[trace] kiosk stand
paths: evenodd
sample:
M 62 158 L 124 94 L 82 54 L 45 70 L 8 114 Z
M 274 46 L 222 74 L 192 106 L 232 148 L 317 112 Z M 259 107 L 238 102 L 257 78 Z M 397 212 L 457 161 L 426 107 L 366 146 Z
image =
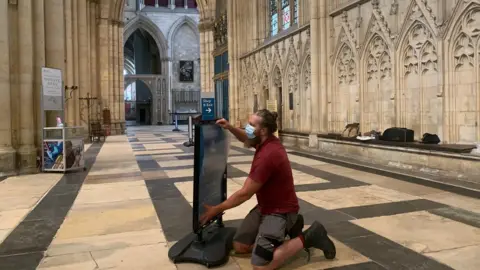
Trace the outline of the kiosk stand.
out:
M 84 161 L 84 127 L 65 127 L 60 122 L 65 117 L 65 103 L 64 94 L 65 88 L 63 87 L 62 74 L 61 70 L 52 68 L 42 67 L 42 93 L 41 97 L 42 135 L 42 171 L 52 171 L 63 172 L 82 169 L 85 170 Z M 47 127 L 46 114 L 53 112 L 56 114 L 58 119 L 57 127 Z
M 84 127 L 52 127 L 43 129 L 43 142 L 42 161 L 43 171 L 54 172 L 64 172 L 76 170 L 85 170 L 84 155 Z
M 227 169 L 226 171 L 227 144 L 226 135 L 222 128 L 216 125 L 214 121 L 203 121 L 195 125 L 195 140 L 194 151 L 194 187 L 193 210 L 193 231 L 187 235 L 170 248 L 168 255 L 171 260 L 175 263 L 180 263 L 187 262 L 201 264 L 209 268 L 219 266 L 228 262 L 230 250 L 233 248 L 233 239 L 236 229 L 232 228 L 224 227 L 221 215 L 213 218 L 205 225 L 200 225 L 200 217 L 204 210 L 204 203 L 214 205 L 222 202 L 226 200 L 227 192 Z M 217 161 L 224 159 L 225 166 Z

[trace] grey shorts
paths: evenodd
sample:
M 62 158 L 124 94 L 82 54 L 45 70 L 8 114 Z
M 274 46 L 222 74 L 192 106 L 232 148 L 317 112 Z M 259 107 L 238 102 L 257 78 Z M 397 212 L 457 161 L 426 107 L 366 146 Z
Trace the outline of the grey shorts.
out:
M 262 215 L 259 209 L 255 207 L 247 215 L 238 229 L 234 238 L 234 241 L 246 245 L 253 246 L 251 261 L 252 265 L 257 266 L 267 266 L 272 260 L 274 250 L 284 242 L 286 234 L 294 225 L 297 220 L 298 214 L 296 213 L 280 214 Z

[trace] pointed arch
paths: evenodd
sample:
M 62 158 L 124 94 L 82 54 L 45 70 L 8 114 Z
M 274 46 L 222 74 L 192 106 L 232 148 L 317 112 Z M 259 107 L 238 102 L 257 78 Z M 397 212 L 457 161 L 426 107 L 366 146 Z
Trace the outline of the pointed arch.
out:
M 176 20 L 172 26 L 171 26 L 167 36 L 168 44 L 168 57 L 171 58 L 173 57 L 173 40 L 176 34 L 180 28 L 184 25 L 185 25 L 189 26 L 194 33 L 200 43 L 200 35 L 198 27 L 198 23 L 192 18 L 186 15 L 185 15 Z
M 453 131 L 447 131 L 450 142 L 469 143 L 475 142 L 480 140 L 480 104 L 480 87 L 478 84 L 478 79 L 480 75 L 480 37 L 478 34 L 480 30 L 480 5 L 477 3 L 471 3 L 465 7 L 464 11 L 458 13 L 457 21 L 451 28 L 447 35 L 449 42 L 447 47 L 449 58 L 447 62 L 449 73 L 445 96 L 445 105 L 448 109 L 447 124 Z
M 358 122 L 360 114 L 359 115 L 358 93 L 359 93 L 357 68 L 358 66 L 356 54 L 348 42 L 345 40 L 338 48 L 335 57 L 332 75 L 332 81 L 334 85 L 332 89 L 330 113 L 332 121 L 329 121 L 330 125 L 329 129 L 333 132 L 338 132 L 342 131 L 347 123 Z
M 443 124 L 442 115 L 439 109 L 443 108 L 443 102 L 442 98 L 438 96 L 438 89 L 443 85 L 443 78 L 439 69 L 438 64 L 437 42 L 433 31 L 428 23 L 422 19 L 415 19 L 408 26 L 403 28 L 402 34 L 398 44 L 397 54 L 398 84 L 399 88 L 398 97 L 396 101 L 397 108 L 397 124 L 408 128 L 414 130 L 415 138 L 418 139 L 425 133 L 429 133 L 438 134 L 443 141 Z M 422 11 L 417 10 L 418 13 Z
M 163 60 L 167 57 L 168 45 L 167 41 L 163 33 L 158 27 L 151 19 L 146 16 L 142 14 L 138 14 L 137 16 L 126 24 L 124 28 L 123 44 L 125 44 L 129 38 L 136 30 L 140 29 L 144 30 L 151 35 L 151 36 L 155 41 L 159 51 L 160 55 L 160 59 Z
M 357 56 L 357 51 L 352 48 L 356 48 L 355 44 L 352 43 L 350 38 L 348 38 L 348 37 L 343 26 L 341 26 L 340 32 L 335 43 L 336 45 L 334 52 L 336 52 L 334 54 L 335 56 L 339 54 L 340 50 L 346 45 L 352 50 L 352 54 L 356 60 Z
M 362 88 L 362 92 L 355 98 L 362 101 L 361 125 L 363 130 L 368 131 L 375 130 L 382 131 L 390 127 L 395 126 L 395 105 L 393 99 L 395 92 L 395 87 L 392 78 L 392 54 L 391 49 L 382 34 L 374 31 L 365 44 L 362 57 Z

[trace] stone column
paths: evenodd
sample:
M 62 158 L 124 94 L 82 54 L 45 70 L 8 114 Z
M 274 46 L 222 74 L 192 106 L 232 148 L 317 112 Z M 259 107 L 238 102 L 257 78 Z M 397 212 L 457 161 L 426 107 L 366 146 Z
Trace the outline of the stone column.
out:
M 91 111 L 92 115 L 92 119 L 98 120 L 98 116 L 97 118 L 99 108 L 98 106 L 101 96 L 100 96 L 98 80 L 97 65 L 98 60 L 97 57 L 97 31 L 96 8 L 96 3 L 92 1 L 89 3 L 90 13 L 90 55 L 89 53 L 90 59 L 90 84 L 91 90 L 89 91 L 92 96 L 97 98 L 99 100 L 93 101 Z
M 34 61 L 33 36 L 33 15 L 32 0 L 18 0 L 18 38 L 19 54 L 18 59 L 19 75 L 20 107 L 20 138 L 19 159 L 20 170 L 25 173 L 34 172 L 36 168 L 36 151 L 34 143 L 33 98 Z
M 109 84 L 108 91 L 108 95 L 107 99 L 108 107 L 110 111 L 111 126 L 110 128 L 112 133 L 115 134 L 114 131 L 115 121 L 114 112 L 115 110 L 113 102 L 115 93 L 114 90 L 115 85 L 114 84 L 114 65 L 115 67 L 114 58 L 114 43 L 113 39 L 114 33 L 114 26 L 112 21 L 110 20 L 108 24 L 108 56 L 109 60 L 108 77 Z
M 184 0 L 184 8 L 187 9 L 188 9 L 188 4 L 187 0 Z
M 124 42 L 123 37 L 124 27 L 124 23 L 120 21 L 118 28 L 118 32 L 119 64 L 119 83 L 118 87 L 119 91 L 119 118 L 121 125 L 121 130 L 122 134 L 124 132 L 125 124 L 125 116 L 124 93 L 124 77 L 123 73 L 124 65 L 124 49 L 123 44 Z
M 102 106 L 99 108 L 100 112 L 108 105 L 109 81 L 109 59 L 108 57 L 109 53 L 109 49 L 108 47 L 109 43 L 108 39 L 109 37 L 108 18 L 100 18 L 99 21 L 97 36 L 98 40 L 98 53 L 97 57 L 98 61 L 99 77 L 98 79 L 100 84 L 100 94 L 98 98 L 101 102 Z
M 158 0 L 155 0 L 155 7 L 159 7 Z
M 115 123 L 114 126 L 115 130 L 115 134 L 118 134 L 118 120 L 119 122 L 118 115 L 118 84 L 119 80 L 118 75 L 118 37 L 118 22 L 113 22 L 112 27 L 112 72 L 111 70 L 113 80 L 112 83 L 112 95 L 111 100 L 112 114 L 112 118 Z
M 45 19 L 44 0 L 37 0 L 33 1 L 34 15 L 34 53 L 35 57 L 34 72 L 35 79 L 34 80 L 34 100 L 36 131 L 36 139 L 35 137 L 36 146 L 40 148 L 42 144 L 42 130 L 43 126 L 42 119 L 41 103 L 42 87 L 42 67 L 45 67 Z
M 74 84 L 74 69 L 73 64 L 74 60 L 73 45 L 73 38 L 72 9 L 72 0 L 64 0 L 65 19 L 65 23 L 66 59 L 66 73 L 65 75 L 66 79 L 64 83 L 66 87 L 72 87 Z M 67 124 L 71 126 L 75 124 L 75 106 L 73 98 L 70 98 L 70 94 L 71 90 L 68 90 L 64 93 L 66 94 L 65 99 L 67 99 L 67 103 L 65 104 L 66 110 L 66 118 L 64 120 Z
M 86 133 L 88 130 L 88 111 L 86 106 L 82 106 L 83 101 L 79 100 L 80 97 L 85 97 L 87 92 L 89 92 L 90 84 L 89 80 L 88 59 L 88 40 L 87 17 L 87 5 L 86 1 L 76 1 L 78 12 L 78 39 L 79 47 L 78 51 L 79 55 L 79 88 L 77 92 L 77 98 L 75 101 L 77 104 L 78 112 L 79 114 L 78 125 L 84 127 Z
M 72 22 L 73 36 L 72 34 L 73 40 L 73 67 L 74 71 L 73 75 L 73 85 L 79 88 L 80 80 L 80 69 L 79 38 L 79 26 L 78 22 L 79 18 L 77 0 L 72 0 Z M 80 120 L 79 96 L 79 90 L 78 88 L 72 92 L 72 102 L 74 105 L 74 122 L 70 125 L 80 126 Z
M 176 5 L 175 7 L 175 0 L 169 0 L 169 8 L 171 9 L 175 9 Z
M 8 1 L 2 1 L 0 4 L 0 93 L 2 97 L 0 101 L 0 176 L 13 174 L 15 170 L 15 151 L 12 147 L 12 134 L 11 111 L 10 67 L 9 26 L 8 5 Z
M 320 129 L 319 116 L 319 103 L 318 105 L 319 98 L 320 76 L 319 67 L 320 61 L 319 34 L 319 4 L 317 0 L 311 0 L 311 11 L 310 30 L 311 36 L 310 40 L 311 56 L 311 110 L 310 114 L 311 120 L 311 132 L 309 138 L 309 147 L 318 147 L 318 142 L 317 135 Z
M 201 70 L 201 92 L 212 92 L 214 88 L 213 87 L 213 65 L 214 63 L 212 54 L 213 48 L 213 23 L 210 21 L 205 21 L 200 23 L 199 27 L 200 31 L 201 65 L 200 64 Z
M 328 62 L 328 58 L 327 43 L 329 36 L 329 29 L 327 29 L 327 22 L 328 18 L 327 11 L 327 1 L 320 1 L 319 8 L 319 32 L 318 41 L 320 44 L 314 47 L 319 47 L 320 49 L 319 62 L 320 60 L 319 69 L 320 76 L 319 89 L 319 98 L 317 108 L 318 106 L 320 110 L 319 121 L 319 129 L 321 133 L 327 133 L 328 129 L 328 112 L 327 105 L 328 107 L 327 96 L 327 82 Z
M 62 70 L 63 75 L 65 79 L 65 43 L 64 0 L 44 0 L 45 2 L 45 42 L 46 62 L 46 66 L 50 68 L 54 68 Z M 46 118 L 46 122 L 47 126 L 56 126 L 56 120 L 57 112 L 53 112 L 51 113 L 47 113 Z

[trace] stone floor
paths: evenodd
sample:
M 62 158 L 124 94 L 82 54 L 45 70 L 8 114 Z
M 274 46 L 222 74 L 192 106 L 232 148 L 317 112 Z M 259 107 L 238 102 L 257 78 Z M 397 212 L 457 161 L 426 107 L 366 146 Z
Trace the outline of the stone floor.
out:
M 201 266 L 188 264 L 173 265 L 168 259 L 167 254 L 169 247 L 190 231 L 193 188 L 192 179 L 193 149 L 181 146 L 187 140 L 186 133 L 171 132 L 172 127 L 129 127 L 127 136 L 112 136 L 104 143 L 91 145 L 86 152 L 88 171 L 69 174 L 44 174 L 6 178 L 0 182 L 0 270 L 45 269 L 73 269 L 77 270 L 104 269 L 205 269 Z M 304 253 L 299 254 L 283 269 L 480 269 L 480 261 L 476 255 L 480 254 L 480 199 L 465 197 L 445 191 L 334 165 L 296 155 L 292 151 L 289 155 L 293 169 L 296 187 L 307 226 L 315 220 L 323 222 L 337 245 L 337 258 L 332 261 L 326 260 L 320 252 L 313 252 L 309 264 Z M 253 152 L 243 148 L 237 143 L 232 143 L 229 160 L 228 194 L 238 190 L 246 178 Z M 236 226 L 255 204 L 255 198 L 226 213 L 224 219 L 228 226 Z M 219 269 L 250 269 L 249 258 L 232 256 L 227 264 Z

